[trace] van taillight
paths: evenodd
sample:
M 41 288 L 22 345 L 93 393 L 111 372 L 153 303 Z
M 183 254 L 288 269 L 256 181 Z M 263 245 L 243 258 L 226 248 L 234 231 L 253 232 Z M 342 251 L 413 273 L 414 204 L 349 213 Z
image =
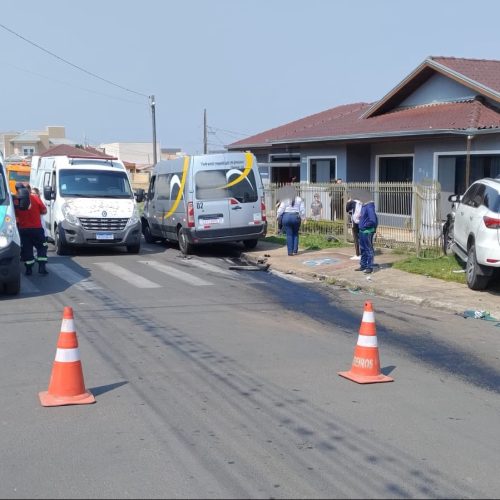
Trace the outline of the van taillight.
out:
M 195 222 L 194 211 L 193 202 L 188 202 L 187 213 L 187 217 L 188 227 L 195 227 Z
M 262 198 L 261 201 L 261 217 L 264 222 L 267 220 L 266 213 L 266 208 L 264 200 L 264 198 Z
M 496 218 L 489 217 L 487 216 L 483 216 L 483 220 L 485 225 L 487 228 L 496 229 L 500 229 L 500 219 Z

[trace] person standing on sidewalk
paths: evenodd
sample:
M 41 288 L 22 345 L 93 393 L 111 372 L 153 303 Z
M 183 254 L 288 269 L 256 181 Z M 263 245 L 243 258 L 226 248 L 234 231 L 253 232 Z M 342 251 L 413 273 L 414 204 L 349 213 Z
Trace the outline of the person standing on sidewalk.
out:
M 44 231 L 41 220 L 41 215 L 46 214 L 47 209 L 40 197 L 32 192 L 29 184 L 23 183 L 16 183 L 16 190 L 27 189 L 30 193 L 30 207 L 26 210 L 15 209 L 16 216 L 21 242 L 21 260 L 25 263 L 26 275 L 31 275 L 34 264 L 38 261 L 38 272 L 43 275 L 49 274 L 46 269 L 47 257 L 47 244 Z M 33 249 L 35 246 L 37 254 L 35 261 Z
M 355 251 L 355 255 L 350 258 L 352 260 L 360 260 L 361 257 L 359 243 L 359 219 L 361 211 L 362 205 L 361 201 L 355 198 L 349 197 L 349 198 L 346 204 L 346 212 L 349 214 L 352 226 L 352 232 L 354 243 Z
M 375 205 L 374 201 L 367 201 L 362 204 L 359 220 L 359 241 L 361 256 L 360 263 L 360 267 L 355 270 L 362 271 L 366 274 L 369 274 L 373 272 L 374 262 L 374 255 L 373 238 L 378 226 L 378 217 L 375 209 Z
M 299 239 L 299 232 L 300 226 L 305 217 L 305 206 L 304 202 L 300 196 L 294 194 L 290 197 L 285 199 L 281 202 L 277 212 L 277 217 L 283 215 L 282 222 L 283 227 L 286 233 L 287 241 L 287 248 L 289 257 L 298 253 Z

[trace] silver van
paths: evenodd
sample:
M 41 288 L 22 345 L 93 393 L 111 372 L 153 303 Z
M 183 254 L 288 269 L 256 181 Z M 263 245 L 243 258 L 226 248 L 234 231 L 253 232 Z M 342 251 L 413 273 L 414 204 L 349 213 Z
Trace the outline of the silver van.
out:
M 187 156 L 172 160 L 161 161 L 156 164 L 152 173 L 142 216 L 142 231 L 146 242 L 151 243 L 159 240 L 178 242 L 180 250 L 185 254 L 191 253 L 195 245 L 211 243 L 242 242 L 247 249 L 255 248 L 259 238 L 265 237 L 267 228 L 263 186 L 255 156 L 247 152 Z

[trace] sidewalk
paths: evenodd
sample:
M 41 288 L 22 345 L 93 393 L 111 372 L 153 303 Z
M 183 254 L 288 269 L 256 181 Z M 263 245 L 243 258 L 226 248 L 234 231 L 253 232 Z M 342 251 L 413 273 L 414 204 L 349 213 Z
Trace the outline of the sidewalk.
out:
M 381 296 L 395 298 L 401 301 L 462 314 L 466 311 L 487 311 L 492 317 L 500 320 L 500 284 L 483 291 L 472 291 L 466 285 L 405 272 L 392 268 L 394 262 L 405 257 L 385 251 L 376 254 L 375 263 L 379 265 L 370 276 L 354 270 L 359 266 L 359 261 L 349 259 L 354 253 L 353 248 L 338 248 L 315 251 L 301 251 L 295 256 L 288 256 L 286 246 L 281 246 L 260 240 L 256 249 L 244 252 L 243 257 L 249 262 L 269 265 L 269 270 L 285 273 L 311 280 L 327 281 L 355 292 L 362 291 Z

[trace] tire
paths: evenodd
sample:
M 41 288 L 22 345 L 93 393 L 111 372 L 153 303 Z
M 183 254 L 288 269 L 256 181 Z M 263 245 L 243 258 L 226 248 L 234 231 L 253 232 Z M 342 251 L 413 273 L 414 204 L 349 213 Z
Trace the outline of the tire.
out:
M 491 276 L 485 276 L 480 274 L 481 270 L 480 266 L 477 262 L 475 248 L 474 243 L 469 249 L 468 256 L 466 264 L 466 278 L 468 287 L 473 290 L 484 290 L 487 286 Z
M 245 249 L 250 250 L 256 248 L 256 247 L 258 243 L 258 239 L 252 239 L 250 240 L 244 240 L 243 242 Z
M 5 283 L 4 286 L 4 290 L 7 295 L 17 295 L 20 293 L 21 285 L 21 276 L 20 274 L 13 280 Z
M 182 253 L 182 254 L 187 255 L 191 254 L 193 249 L 193 245 L 189 242 L 186 230 L 183 228 L 181 228 L 178 233 L 178 240 L 179 248 Z
M 69 250 L 67 245 L 63 242 L 62 229 L 58 226 L 56 229 L 54 239 L 54 243 L 57 255 L 61 255 L 61 256 L 69 254 Z
M 126 249 L 129 254 L 139 254 L 140 250 L 140 243 L 132 245 L 128 245 L 127 244 Z
M 143 234 L 144 238 L 147 243 L 154 243 L 157 241 L 151 232 L 151 229 L 148 223 L 145 223 L 143 226 Z

